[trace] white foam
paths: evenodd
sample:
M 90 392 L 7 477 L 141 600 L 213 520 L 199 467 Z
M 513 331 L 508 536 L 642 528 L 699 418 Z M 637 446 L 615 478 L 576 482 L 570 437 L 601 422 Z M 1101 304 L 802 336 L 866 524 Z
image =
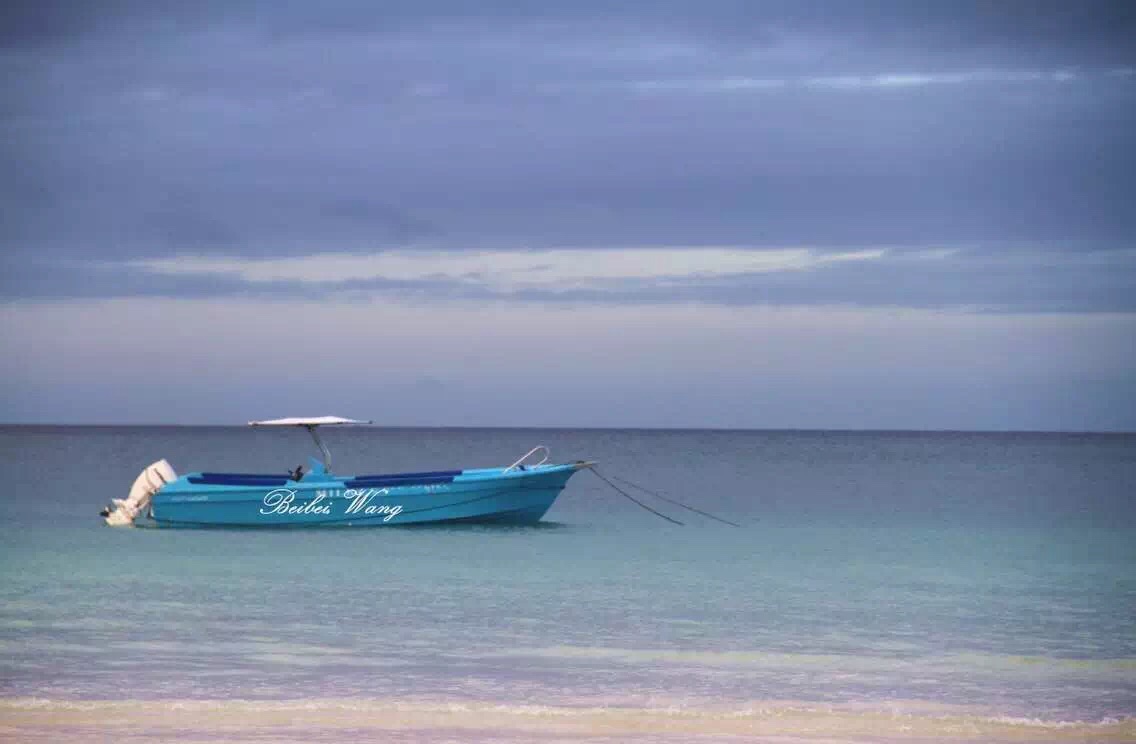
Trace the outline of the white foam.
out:
M 894 735 L 1015 734 L 1050 731 L 1079 732 L 1089 735 L 1136 736 L 1136 718 L 1112 717 L 1095 720 L 1048 720 L 1043 718 L 980 714 L 960 707 L 920 701 L 884 701 L 874 704 L 818 704 L 805 701 L 756 701 L 740 706 L 699 706 L 674 703 L 644 707 L 625 706 L 520 704 L 482 700 L 417 700 L 350 698 L 319 698 L 263 701 L 244 699 L 212 700 L 72 700 L 31 697 L 0 699 L 0 711 L 7 720 L 18 713 L 42 715 L 45 726 L 66 721 L 67 714 L 77 714 L 89 723 L 140 720 L 180 721 L 184 726 L 272 726 L 283 722 L 355 726 L 404 727 L 469 725 L 489 721 L 498 726 L 554 720 L 576 722 L 613 730 L 642 730 L 691 722 L 723 733 L 754 728 L 776 730 L 789 726 L 798 731 L 856 732 L 871 729 Z

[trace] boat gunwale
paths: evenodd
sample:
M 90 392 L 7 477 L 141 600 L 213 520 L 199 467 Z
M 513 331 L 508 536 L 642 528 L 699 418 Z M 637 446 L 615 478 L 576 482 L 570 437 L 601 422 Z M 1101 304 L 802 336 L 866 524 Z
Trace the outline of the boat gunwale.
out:
M 576 470 L 587 465 L 583 462 L 546 465 L 538 467 L 508 471 L 502 468 L 491 468 L 463 471 L 461 475 L 444 482 L 430 481 L 426 482 L 384 483 L 349 485 L 356 478 L 344 476 L 326 480 L 294 481 L 286 479 L 283 484 L 231 484 L 200 483 L 193 480 L 201 474 L 189 473 L 162 487 L 154 496 L 154 500 L 170 503 L 186 503 L 180 500 L 174 501 L 175 496 L 190 496 L 204 492 L 235 496 L 245 493 L 263 494 L 266 489 L 286 488 L 300 497 L 309 492 L 334 490 L 341 491 L 358 491 L 370 489 L 386 489 L 391 495 L 404 496 L 444 496 L 446 491 L 432 490 L 438 486 L 467 486 L 456 490 L 460 492 L 471 492 L 470 486 L 510 480 L 530 478 Z M 224 499 L 229 502 L 239 499 Z

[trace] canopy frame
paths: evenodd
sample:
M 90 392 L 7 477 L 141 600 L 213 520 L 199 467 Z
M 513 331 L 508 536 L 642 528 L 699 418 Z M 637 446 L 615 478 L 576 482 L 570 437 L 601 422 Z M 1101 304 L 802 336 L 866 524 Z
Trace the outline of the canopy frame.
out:
M 325 472 L 331 473 L 331 453 L 320 437 L 317 430 L 320 425 L 358 425 L 373 424 L 371 420 L 357 420 L 331 416 L 323 417 L 297 417 L 258 421 L 248 421 L 249 426 L 297 426 L 305 428 L 309 433 L 322 454 Z
M 324 466 L 326 472 L 331 472 L 331 456 L 330 452 L 320 437 L 317 432 L 317 425 L 306 425 L 305 427 L 320 450 L 322 454 Z

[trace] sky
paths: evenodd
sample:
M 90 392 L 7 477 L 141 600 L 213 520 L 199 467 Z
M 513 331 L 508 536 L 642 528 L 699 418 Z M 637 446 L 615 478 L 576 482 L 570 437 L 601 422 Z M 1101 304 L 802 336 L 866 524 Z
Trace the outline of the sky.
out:
M 1126 2 L 749 2 L 266 2 L 9 2 L 0 7 L 0 423 L 241 423 L 252 418 L 334 414 L 394 425 L 1060 430 L 1136 431 L 1136 5 Z

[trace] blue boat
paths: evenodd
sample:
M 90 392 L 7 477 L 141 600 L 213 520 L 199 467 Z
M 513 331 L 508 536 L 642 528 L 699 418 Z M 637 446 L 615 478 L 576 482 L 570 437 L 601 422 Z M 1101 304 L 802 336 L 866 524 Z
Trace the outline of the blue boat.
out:
M 101 514 L 109 526 L 131 526 L 142 516 L 161 526 L 291 527 L 296 526 L 381 526 L 461 522 L 527 524 L 539 522 L 575 472 L 592 464 L 584 461 L 550 465 L 548 447 L 537 446 L 508 467 L 348 476 L 332 474 L 330 453 L 316 431 L 320 426 L 372 423 L 336 417 L 278 419 L 249 422 L 251 426 L 291 426 L 307 428 L 323 455 L 322 461 L 312 458 L 309 470 L 298 469 L 286 474 L 196 472 L 178 476 L 164 459 L 154 463 L 139 475 L 126 499 L 114 499 Z M 526 464 L 541 452 L 544 456 L 538 463 Z

